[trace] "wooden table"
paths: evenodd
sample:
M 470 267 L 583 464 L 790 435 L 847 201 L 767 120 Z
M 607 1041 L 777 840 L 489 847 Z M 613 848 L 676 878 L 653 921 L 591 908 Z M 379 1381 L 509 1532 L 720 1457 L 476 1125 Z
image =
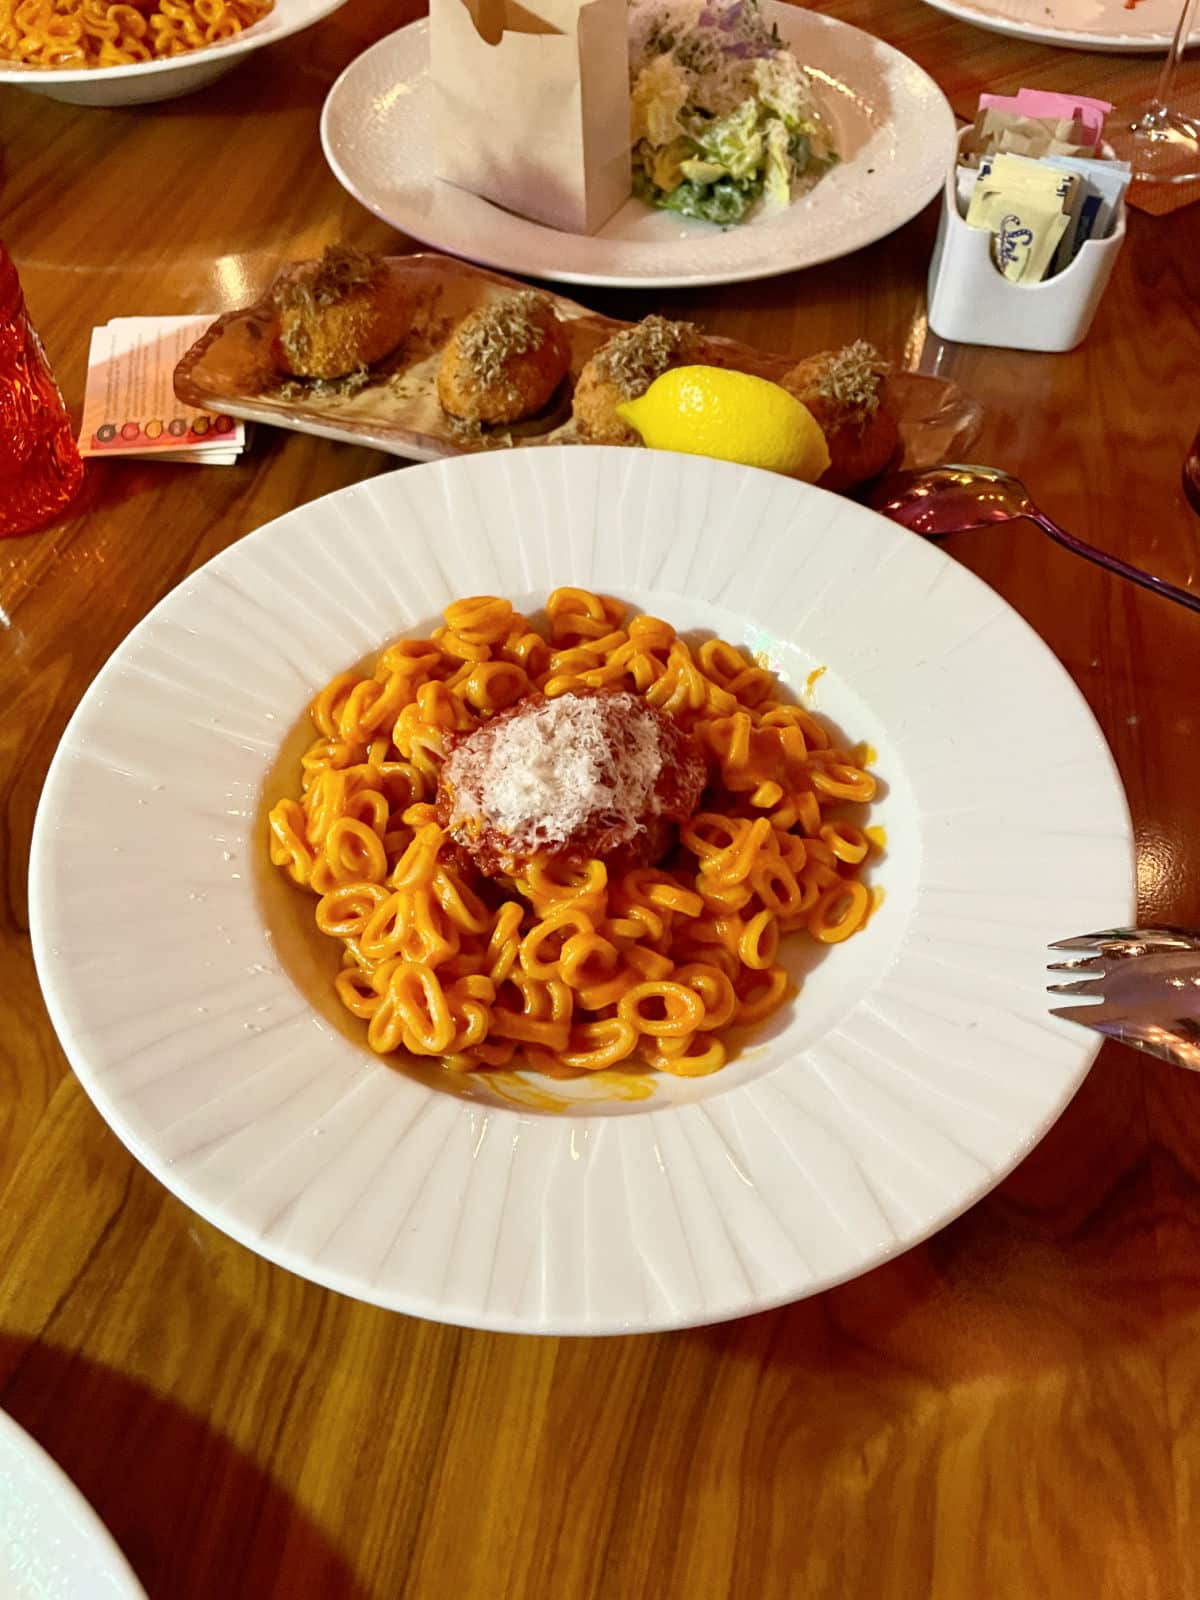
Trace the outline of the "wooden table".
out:
M 1164 1600 L 1200 1594 L 1200 1082 L 1167 1066 L 1109 1047 L 1059 1125 L 1006 1183 L 925 1246 L 839 1290 L 731 1326 L 603 1342 L 505 1337 L 443 1328 L 353 1303 L 266 1264 L 201 1221 L 145 1174 L 108 1130 L 68 1069 L 40 1000 L 27 934 L 26 861 L 40 785 L 58 737 L 87 684 L 128 630 L 187 572 L 279 512 L 396 465 L 385 455 L 267 430 L 233 469 L 109 463 L 93 468 L 78 513 L 46 533 L 0 545 L 0 1084 L 0 1401 L 72 1475 L 121 1543 L 153 1598 L 534 1596 L 541 1600 L 742 1597 L 919 1600 Z M 92 112 L 1 89 L 2 230 L 67 395 L 81 398 L 89 329 L 118 314 L 217 312 L 251 299 L 279 263 L 336 238 L 395 249 L 396 239 L 340 191 L 320 156 L 316 120 L 330 81 L 354 55 L 412 13 L 379 0 L 354 0 L 323 26 L 251 60 L 211 90 L 159 107 Z M 1063 357 L 945 346 L 927 332 L 923 298 L 934 211 L 848 261 L 763 283 L 688 293 L 590 295 L 599 309 L 633 317 L 657 309 L 769 348 L 804 352 L 864 335 L 908 365 L 954 377 L 988 408 L 977 458 L 1014 467 L 1068 528 L 1179 582 L 1200 586 L 1200 525 L 1180 493 L 1180 461 L 1200 418 L 1200 206 L 1163 218 L 1132 215 L 1129 243 L 1086 345 Z M 1037 627 L 1076 679 L 1111 740 L 1137 822 L 1142 920 L 1200 924 L 1200 626 L 1194 617 L 1069 557 L 1030 529 L 961 538 L 952 549 Z M 961 101 L 1003 70 L 1075 86 L 1089 59 L 987 37 L 907 0 L 838 0 L 830 8 L 906 45 Z

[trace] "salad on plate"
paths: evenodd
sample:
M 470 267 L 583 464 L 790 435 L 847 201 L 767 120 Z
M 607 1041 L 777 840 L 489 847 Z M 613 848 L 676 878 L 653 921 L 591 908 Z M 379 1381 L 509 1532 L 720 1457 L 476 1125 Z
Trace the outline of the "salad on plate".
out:
M 658 207 L 726 226 L 745 221 L 755 208 L 781 209 L 814 183 L 837 159 L 832 133 L 817 106 L 810 78 L 761 11 L 757 0 L 629 0 L 629 26 L 634 188 L 641 198 Z

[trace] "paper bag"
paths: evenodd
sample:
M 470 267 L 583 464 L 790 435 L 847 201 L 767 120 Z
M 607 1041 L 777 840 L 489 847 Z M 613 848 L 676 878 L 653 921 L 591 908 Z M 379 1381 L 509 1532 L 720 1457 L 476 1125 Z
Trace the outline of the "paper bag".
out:
M 627 45 L 627 0 L 434 0 L 430 4 L 430 26 L 435 148 L 438 176 L 519 214 L 568 232 L 593 234 L 630 194 L 630 114 Z

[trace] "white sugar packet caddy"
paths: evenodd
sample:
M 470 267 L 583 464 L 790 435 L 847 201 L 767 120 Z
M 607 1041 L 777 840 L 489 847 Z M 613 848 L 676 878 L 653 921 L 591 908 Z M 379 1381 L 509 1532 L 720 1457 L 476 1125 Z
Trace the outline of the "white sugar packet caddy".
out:
M 957 167 L 951 165 L 946 174 L 937 236 L 928 274 L 928 324 L 939 337 L 963 343 L 1060 353 L 1075 348 L 1086 338 L 1126 237 L 1126 208 L 1123 196 L 1118 204 L 1108 237 L 1086 239 L 1065 269 L 1040 282 L 1025 285 L 1008 281 L 992 263 L 992 235 L 988 230 L 969 226 L 959 210 Z M 969 127 L 960 133 L 959 146 L 964 146 L 973 130 Z

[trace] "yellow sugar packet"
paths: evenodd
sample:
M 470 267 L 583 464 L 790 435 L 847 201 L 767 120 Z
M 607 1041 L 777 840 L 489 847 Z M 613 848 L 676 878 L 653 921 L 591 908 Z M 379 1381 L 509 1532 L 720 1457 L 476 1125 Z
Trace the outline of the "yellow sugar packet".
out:
M 993 259 L 1004 276 L 1013 282 L 1036 283 L 1045 278 L 1072 218 L 1079 180 L 1072 174 L 1012 155 L 998 154 L 987 163 L 973 191 L 965 220 L 969 226 L 990 230 L 993 236 Z

